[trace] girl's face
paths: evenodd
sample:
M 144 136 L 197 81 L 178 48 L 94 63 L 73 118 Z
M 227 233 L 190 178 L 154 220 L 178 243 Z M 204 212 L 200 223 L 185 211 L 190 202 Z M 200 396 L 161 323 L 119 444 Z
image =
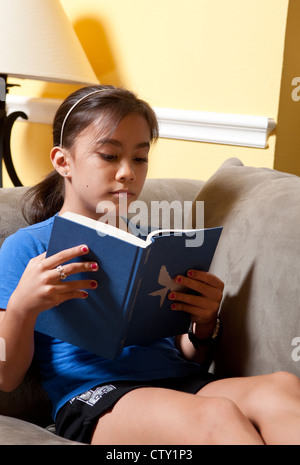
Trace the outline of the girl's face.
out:
M 66 158 L 68 162 L 65 168 L 66 187 L 65 200 L 62 211 L 71 211 L 97 219 L 101 216 L 96 212 L 97 204 L 104 201 L 113 202 L 118 214 L 119 200 L 120 195 L 127 197 L 127 205 L 138 198 L 144 184 L 147 172 L 148 162 L 148 154 L 150 146 L 150 131 L 149 126 L 145 118 L 139 114 L 133 113 L 123 118 L 113 133 L 106 138 L 101 135 L 101 120 L 97 123 L 93 123 L 80 133 Z

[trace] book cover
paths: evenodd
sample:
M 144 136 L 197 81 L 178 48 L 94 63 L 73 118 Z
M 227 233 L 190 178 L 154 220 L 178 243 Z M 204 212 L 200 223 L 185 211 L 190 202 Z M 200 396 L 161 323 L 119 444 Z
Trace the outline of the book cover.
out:
M 95 272 L 87 272 L 71 276 L 66 279 L 92 279 L 98 281 L 98 289 L 90 290 L 87 299 L 72 299 L 40 314 L 37 320 L 35 329 L 40 332 L 67 342 L 108 359 L 117 358 L 125 346 L 148 343 L 159 338 L 173 336 L 187 332 L 190 322 L 188 313 L 170 310 L 171 301 L 167 297 L 169 292 L 178 288 L 173 279 L 177 274 L 185 274 L 190 267 L 208 271 L 222 230 L 222 227 L 202 230 L 203 244 L 196 247 L 186 247 L 186 240 L 192 241 L 190 234 L 181 232 L 156 235 L 152 233 L 146 241 L 112 227 L 101 229 L 109 225 L 89 219 L 86 225 L 78 223 L 82 218 L 78 215 L 55 216 L 47 256 L 52 255 L 64 249 L 86 243 L 90 250 L 88 254 L 75 260 L 96 261 L 100 269 Z

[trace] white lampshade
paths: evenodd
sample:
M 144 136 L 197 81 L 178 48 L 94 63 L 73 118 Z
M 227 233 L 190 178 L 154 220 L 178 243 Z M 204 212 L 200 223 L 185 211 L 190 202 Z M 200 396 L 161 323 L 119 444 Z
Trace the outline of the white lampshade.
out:
M 0 0 L 0 16 L 1 20 L 0 35 L 0 74 L 27 79 L 35 79 L 49 81 L 80 84 L 100 84 L 68 19 L 59 0 Z

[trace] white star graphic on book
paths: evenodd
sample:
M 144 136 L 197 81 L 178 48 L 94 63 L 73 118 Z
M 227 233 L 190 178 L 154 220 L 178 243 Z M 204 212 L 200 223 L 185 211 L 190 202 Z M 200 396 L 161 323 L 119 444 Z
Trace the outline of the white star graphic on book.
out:
M 168 272 L 166 266 L 163 265 L 160 269 L 159 275 L 158 278 L 158 282 L 161 286 L 165 286 L 164 287 L 158 290 L 151 293 L 149 293 L 149 295 L 154 296 L 160 296 L 160 306 L 161 308 L 169 291 L 172 291 L 177 290 L 181 288 L 181 286 L 177 285 L 171 277 Z

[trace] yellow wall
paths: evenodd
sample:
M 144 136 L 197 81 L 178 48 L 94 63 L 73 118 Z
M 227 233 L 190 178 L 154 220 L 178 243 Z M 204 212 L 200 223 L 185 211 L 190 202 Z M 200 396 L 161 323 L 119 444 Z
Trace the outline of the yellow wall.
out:
M 274 168 L 279 170 L 296 174 L 300 176 L 300 77 L 300 55 L 299 51 L 300 45 L 300 4 L 299 0 L 291 0 L 289 5 L 285 41 L 285 47 L 283 65 L 278 116 L 278 125 L 276 133 L 276 146 L 274 158 Z
M 101 82 L 125 86 L 135 91 L 154 106 L 172 108 L 267 116 L 277 121 L 282 95 L 281 81 L 287 21 L 288 7 L 294 0 L 201 0 L 119 0 L 60 0 Z M 276 148 L 276 134 L 269 137 L 269 149 L 257 149 L 161 139 L 153 150 L 149 173 L 150 177 L 180 177 L 206 179 L 229 157 L 237 156 L 247 165 L 273 167 Z M 50 168 L 48 155 L 51 144 L 51 128 L 27 123 L 16 123 L 13 135 L 13 153 L 17 169 L 24 184 L 30 184 L 39 180 Z M 36 82 L 22 81 L 22 88 L 15 88 L 10 92 L 28 95 L 62 98 L 76 87 Z M 6 177 L 5 184 L 10 184 Z

